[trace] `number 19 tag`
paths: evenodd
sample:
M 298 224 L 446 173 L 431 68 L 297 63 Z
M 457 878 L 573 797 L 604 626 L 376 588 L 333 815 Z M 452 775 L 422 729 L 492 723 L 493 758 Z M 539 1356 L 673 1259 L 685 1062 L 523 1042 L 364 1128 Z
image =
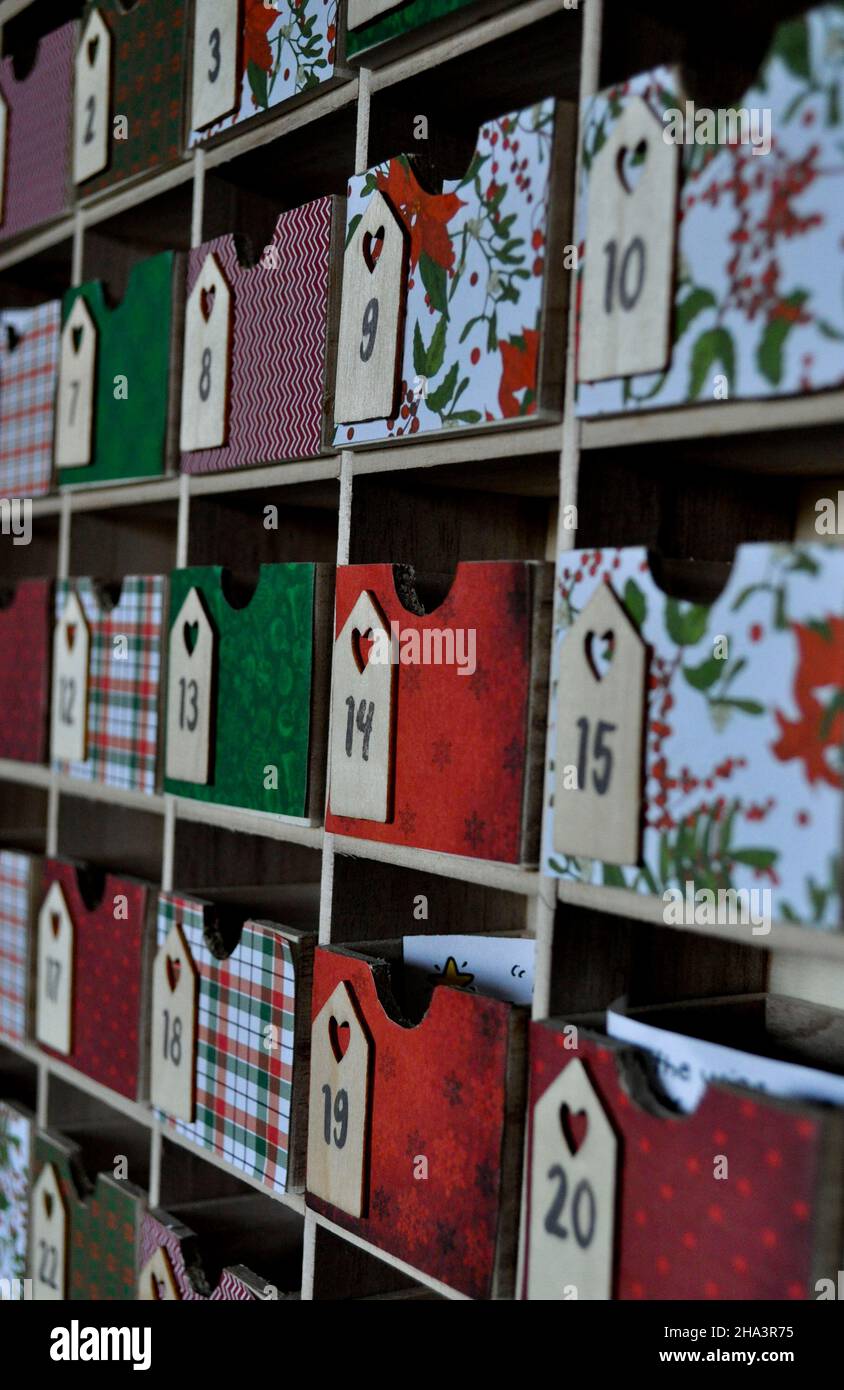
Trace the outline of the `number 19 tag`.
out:
M 347 982 L 341 981 L 313 1022 L 311 1045 L 307 1178 L 307 1191 L 351 1215 L 362 1216 L 365 1207 L 364 1192 L 365 1164 L 369 1126 L 369 1091 L 370 1041 L 360 1016 L 353 990 Z
M 374 193 L 346 249 L 343 267 L 343 288 L 338 347 L 334 421 L 339 424 L 391 417 L 395 411 L 402 352 L 407 279 L 408 246 L 404 226 L 380 191 Z
M 570 1061 L 533 1108 L 530 1183 L 530 1214 L 527 1260 L 527 1298 L 531 1300 L 610 1300 L 612 1293 L 617 1156 L 618 1140 L 583 1063 L 577 1058 Z
M 153 1106 L 169 1115 L 192 1123 L 195 1111 L 195 1081 L 196 1023 L 198 992 L 197 970 L 181 926 L 175 921 L 156 955 L 153 970 L 152 1000 L 150 1101 Z
M 213 741 L 213 712 L 216 636 L 199 590 L 194 586 L 188 593 L 172 625 L 169 639 L 166 749 L 166 777 L 202 785 L 211 781 Z

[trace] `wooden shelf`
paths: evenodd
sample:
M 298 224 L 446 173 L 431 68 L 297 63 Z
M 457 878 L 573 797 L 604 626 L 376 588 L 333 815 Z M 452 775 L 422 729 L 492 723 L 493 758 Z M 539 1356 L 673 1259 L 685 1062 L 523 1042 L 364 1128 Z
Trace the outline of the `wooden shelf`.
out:
M 737 435 L 797 430 L 844 424 L 844 391 L 834 391 L 778 400 L 714 402 L 710 404 L 629 413 L 579 421 L 582 450 L 629 446 L 670 441 L 712 439 Z M 796 441 L 790 438 L 787 445 L 793 449 Z
M 445 1298 L 454 1301 L 469 1301 L 465 1295 L 419 1270 L 339 1226 L 318 1213 L 309 1211 L 310 1218 L 319 1226 L 367 1253 Z

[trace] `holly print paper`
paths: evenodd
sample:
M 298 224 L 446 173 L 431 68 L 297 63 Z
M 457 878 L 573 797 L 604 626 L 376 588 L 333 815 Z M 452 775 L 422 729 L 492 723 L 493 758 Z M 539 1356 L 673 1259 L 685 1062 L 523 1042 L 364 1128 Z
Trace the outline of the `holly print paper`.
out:
M 540 398 L 546 250 L 552 212 L 555 103 L 551 99 L 486 123 L 479 133 L 477 148 L 462 179 L 445 183 L 441 193 L 428 192 L 420 183 L 407 156 L 397 156 L 352 179 L 348 191 L 346 245 L 352 237 L 372 193 L 381 192 L 407 229 L 409 252 L 400 406 L 397 418 L 336 427 L 335 443 L 338 447 L 441 430 L 518 422 L 537 415 L 546 405 Z
M 555 748 L 559 654 L 574 621 L 601 583 L 608 583 L 651 650 L 647 689 L 642 858 L 640 864 L 618 867 L 559 853 L 553 845 L 553 751 L 546 781 L 544 860 L 547 871 L 562 877 L 662 896 L 667 889 L 757 889 L 769 889 L 772 918 L 832 930 L 839 927 L 844 763 L 844 552 L 822 545 L 751 545 L 739 546 L 726 586 L 712 605 L 681 602 L 664 594 L 653 579 L 646 549 L 565 551 L 560 557 L 556 588 L 550 748 Z
M 334 76 L 338 39 L 338 0 L 274 0 L 270 5 L 261 0 L 241 0 L 242 26 L 240 57 L 239 103 L 237 110 L 220 121 L 191 134 L 189 143 L 193 145 L 300 96 L 315 92 L 322 83 Z
M 0 1281 L 23 1280 L 26 1275 L 32 1133 L 32 1122 L 29 1116 L 8 1102 L 0 1101 Z M 23 1296 L 22 1286 L 19 1296 Z
M 720 399 L 775 398 L 844 386 L 844 300 L 831 288 L 840 282 L 844 233 L 844 167 L 841 156 L 844 125 L 844 5 L 831 3 L 780 24 L 756 82 L 732 107 L 771 112 L 771 151 L 754 154 L 751 144 L 683 145 L 676 253 L 676 285 L 670 362 L 666 371 L 578 385 L 577 414 L 588 416 L 713 401 L 717 385 Z M 686 107 L 674 70 L 658 67 L 591 99 L 584 112 L 580 214 L 580 285 L 586 258 L 595 250 L 584 244 L 591 163 L 632 96 L 643 96 L 661 124 L 664 111 Z

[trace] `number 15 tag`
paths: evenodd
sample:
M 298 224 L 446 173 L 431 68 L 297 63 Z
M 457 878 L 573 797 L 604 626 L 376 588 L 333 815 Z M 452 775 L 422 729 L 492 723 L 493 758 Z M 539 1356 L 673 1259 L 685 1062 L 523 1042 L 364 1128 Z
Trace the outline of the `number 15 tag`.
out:
M 338 347 L 335 404 L 335 422 L 339 425 L 394 416 L 402 353 L 407 279 L 408 242 L 404 226 L 380 191 L 374 193 L 346 249 L 343 266 L 343 288 Z

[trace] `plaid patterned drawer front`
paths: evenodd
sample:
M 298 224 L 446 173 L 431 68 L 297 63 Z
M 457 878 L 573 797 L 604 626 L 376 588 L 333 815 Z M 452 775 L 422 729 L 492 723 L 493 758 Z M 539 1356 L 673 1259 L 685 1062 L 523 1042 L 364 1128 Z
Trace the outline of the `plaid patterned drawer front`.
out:
M 192 1124 L 171 1118 L 169 1122 L 175 1130 L 277 1191 L 286 1191 L 294 1057 L 295 979 L 292 954 L 288 942 L 262 924 L 246 921 L 237 948 L 225 962 L 214 958 L 204 939 L 203 924 L 214 912 L 210 904 L 172 894 L 159 894 L 157 943 L 160 947 L 175 920 L 180 923 L 199 974 L 196 1073 L 196 1117 Z M 277 1028 L 276 1045 L 268 1052 L 265 1039 L 268 1024 Z
M 34 861 L 29 855 L 3 850 L 0 854 L 0 1035 L 18 1043 L 25 1042 L 27 1030 L 28 990 L 30 963 L 30 887 Z
M 78 778 L 151 794 L 155 789 L 157 755 L 159 690 L 166 587 L 166 578 L 159 576 L 135 576 L 124 578 L 118 603 L 108 612 L 101 606 L 92 578 L 72 580 L 90 628 L 90 663 L 88 683 L 88 756 L 84 762 L 55 761 L 57 769 Z M 60 581 L 56 587 L 56 621 L 61 615 L 72 582 Z M 119 659 L 115 649 L 115 638 L 126 637 L 127 659 Z
M 55 400 L 60 344 L 61 301 L 51 301 L 30 310 L 12 310 L 0 314 L 0 493 L 7 497 L 20 497 L 47 493 L 51 486 Z

